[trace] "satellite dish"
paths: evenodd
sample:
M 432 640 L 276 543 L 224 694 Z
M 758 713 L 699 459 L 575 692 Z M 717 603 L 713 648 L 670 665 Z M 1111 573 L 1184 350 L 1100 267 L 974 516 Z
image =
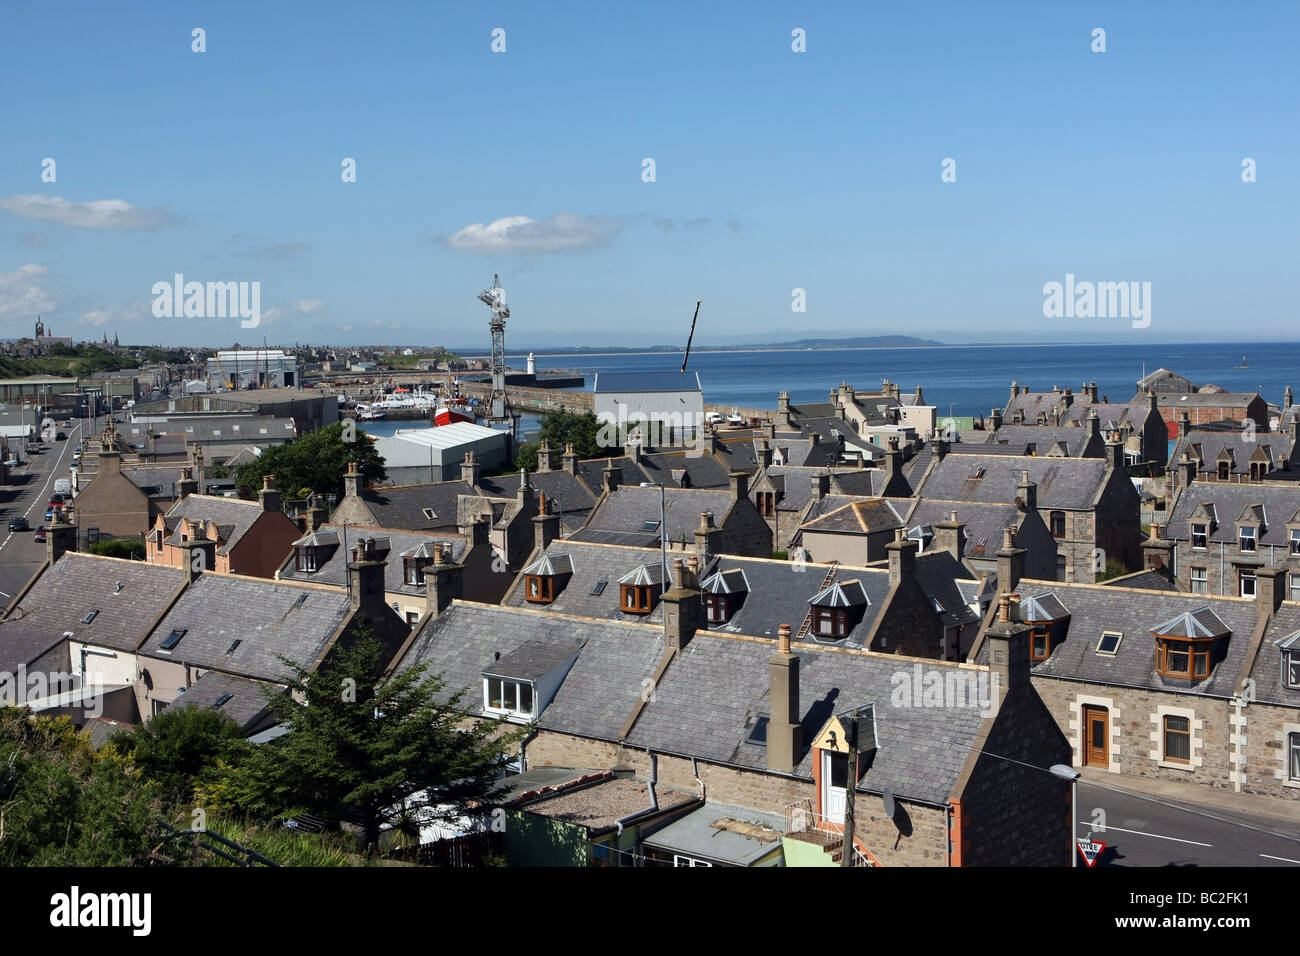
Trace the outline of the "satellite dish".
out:
M 895 798 L 891 791 L 887 789 L 882 792 L 883 805 L 885 814 L 892 819 L 895 816 L 897 808 Z

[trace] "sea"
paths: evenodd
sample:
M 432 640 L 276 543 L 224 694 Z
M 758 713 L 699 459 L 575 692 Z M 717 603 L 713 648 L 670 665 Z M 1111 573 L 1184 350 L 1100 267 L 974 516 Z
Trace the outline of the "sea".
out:
M 937 407 L 939 416 L 987 417 L 993 407 L 1006 407 L 1013 380 L 1035 392 L 1070 387 L 1078 396 L 1084 383 L 1097 382 L 1099 395 L 1123 403 L 1135 397 L 1138 379 L 1160 367 L 1168 368 L 1199 385 L 1214 384 L 1230 392 L 1257 392 L 1280 408 L 1287 384 L 1300 385 L 1300 342 L 1279 343 L 1210 343 L 1147 345 L 1124 344 L 941 346 L 909 348 L 852 348 L 789 350 L 736 350 L 691 352 L 686 371 L 698 373 L 705 403 L 742 408 L 776 409 L 779 392 L 788 390 L 792 404 L 828 401 L 829 391 L 845 381 L 861 391 L 877 390 L 886 378 L 908 395 L 921 386 L 926 403 Z M 533 354 L 539 374 L 549 369 L 574 371 L 586 377 L 586 390 L 593 389 L 595 372 L 681 370 L 681 352 L 547 354 L 538 352 Z M 419 425 L 410 421 L 378 421 L 362 426 L 372 435 L 386 435 Z M 525 439 L 538 428 L 536 416 L 525 416 L 520 425 Z M 509 354 L 506 361 L 512 370 L 526 367 L 527 354 Z

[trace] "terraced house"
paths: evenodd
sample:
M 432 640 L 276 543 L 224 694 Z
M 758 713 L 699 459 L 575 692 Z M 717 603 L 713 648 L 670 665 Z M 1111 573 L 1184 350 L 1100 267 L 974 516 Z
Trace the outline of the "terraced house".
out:
M 1074 766 L 1096 767 L 1114 773 L 1300 800 L 1300 604 L 1287 600 L 1282 569 L 1260 574 L 1258 600 L 1117 587 L 1022 580 L 1018 583 L 1019 619 L 1032 633 L 1027 653 L 1034 686 L 1070 742 Z M 987 648 L 977 648 L 973 659 L 986 660 Z
M 298 525 L 283 513 L 280 492 L 276 489 L 274 476 L 265 476 L 257 502 L 193 494 L 194 479 L 182 480 L 181 497 L 165 514 L 157 517 L 146 539 L 146 557 L 150 562 L 183 568 L 192 560 L 191 543 L 207 539 L 215 543 L 213 571 L 272 578 L 300 533 Z
M 1231 595 L 1253 598 L 1258 594 L 1258 576 L 1266 569 L 1283 569 L 1289 598 L 1300 601 L 1300 486 L 1282 483 L 1241 484 L 1197 481 L 1180 489 L 1166 525 L 1153 525 L 1150 547 L 1163 544 L 1174 578 L 1185 591 L 1207 595 Z
M 955 502 L 1012 504 L 1019 500 L 1036 509 L 1057 543 L 1057 579 L 1090 583 L 1109 560 L 1128 570 L 1138 570 L 1141 565 L 1139 515 L 1139 496 L 1121 463 L 1115 458 L 1022 457 L 979 454 L 951 454 L 933 461 L 918 485 L 917 496 Z
M 662 594 L 663 624 L 452 601 L 442 613 L 422 620 L 398 667 L 421 665 L 446 676 L 445 696 L 464 688 L 474 716 L 537 723 L 519 755 L 525 772 L 548 768 L 620 769 L 671 791 L 701 794 L 743 817 L 783 819 L 782 851 L 786 865 L 835 865 L 849 852 L 858 865 L 1067 865 L 1070 860 L 1069 787 L 1047 769 L 1068 758 L 1068 745 L 1029 683 L 1028 630 L 1007 619 L 991 640 L 998 648 L 992 668 L 793 641 L 792 627 L 779 627 L 777 639 L 707 629 L 698 573 L 675 559 L 671 587 Z M 614 844 L 616 829 L 608 827 L 603 838 L 611 865 L 675 845 L 671 838 L 645 833 L 634 848 Z M 850 791 L 854 803 L 852 840 L 844 838 Z

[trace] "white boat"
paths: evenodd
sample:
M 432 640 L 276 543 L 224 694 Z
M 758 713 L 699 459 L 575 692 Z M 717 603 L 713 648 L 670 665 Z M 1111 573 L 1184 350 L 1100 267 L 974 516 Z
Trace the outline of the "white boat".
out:
M 380 420 L 384 418 L 385 414 L 383 410 L 374 406 L 366 404 L 358 404 L 356 407 L 357 419 L 364 421 Z

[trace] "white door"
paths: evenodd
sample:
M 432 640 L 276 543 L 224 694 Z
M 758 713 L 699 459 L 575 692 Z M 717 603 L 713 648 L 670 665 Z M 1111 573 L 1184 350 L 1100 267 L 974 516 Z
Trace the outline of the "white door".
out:
M 847 786 L 847 756 L 823 750 L 822 759 L 823 815 L 828 822 L 840 824 L 844 823 Z

